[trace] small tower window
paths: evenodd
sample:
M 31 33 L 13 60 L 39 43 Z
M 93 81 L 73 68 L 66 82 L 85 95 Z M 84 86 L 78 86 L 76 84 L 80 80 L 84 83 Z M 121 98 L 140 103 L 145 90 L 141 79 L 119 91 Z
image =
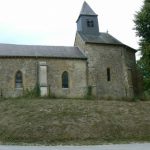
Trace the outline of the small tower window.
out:
M 22 88 L 23 81 L 22 80 L 22 72 L 21 71 L 17 71 L 15 77 L 15 87 L 18 88 Z
M 69 86 L 68 72 L 66 71 L 64 71 L 62 75 L 62 88 L 68 88 Z
M 111 81 L 110 68 L 107 68 L 107 81 Z
M 92 20 L 87 20 L 87 26 L 90 27 L 94 27 L 94 21 Z

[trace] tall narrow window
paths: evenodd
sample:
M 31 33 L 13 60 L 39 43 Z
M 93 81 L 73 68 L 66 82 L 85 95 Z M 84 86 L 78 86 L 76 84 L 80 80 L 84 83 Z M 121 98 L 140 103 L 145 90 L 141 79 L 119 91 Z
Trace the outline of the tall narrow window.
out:
M 111 79 L 110 72 L 110 68 L 107 68 L 107 81 L 110 81 Z
M 62 88 L 68 88 L 69 86 L 68 72 L 66 71 L 64 71 L 62 75 Z
M 18 88 L 22 88 L 23 83 L 22 78 L 22 72 L 21 71 L 17 71 L 15 77 L 15 87 Z

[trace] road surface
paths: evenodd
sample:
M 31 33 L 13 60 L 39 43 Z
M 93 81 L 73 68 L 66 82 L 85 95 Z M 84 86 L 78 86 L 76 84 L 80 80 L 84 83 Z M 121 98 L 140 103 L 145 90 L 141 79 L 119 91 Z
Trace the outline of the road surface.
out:
M 144 143 L 140 144 L 135 143 L 131 144 L 124 144 L 104 145 L 87 146 L 18 146 L 4 145 L 0 145 L 0 150 L 150 150 L 150 143 Z

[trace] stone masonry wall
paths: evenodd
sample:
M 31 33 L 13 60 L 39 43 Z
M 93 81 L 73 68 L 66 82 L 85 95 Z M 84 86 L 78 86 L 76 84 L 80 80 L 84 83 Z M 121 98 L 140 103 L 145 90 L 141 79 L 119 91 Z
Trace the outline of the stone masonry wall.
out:
M 65 59 L 60 59 L 40 58 L 0 58 L 0 96 L 7 97 L 14 97 L 18 96 L 23 95 L 24 91 L 28 89 L 33 89 L 36 85 L 38 78 L 38 63 L 41 62 L 46 62 L 47 66 L 48 90 L 48 92 L 49 90 L 51 95 L 55 95 L 57 97 L 84 97 L 86 93 L 86 88 L 87 84 L 86 77 L 86 60 Z M 22 71 L 23 77 L 23 88 L 16 88 L 15 85 L 15 75 L 18 70 Z M 63 71 L 67 71 L 69 75 L 69 88 L 63 89 L 62 86 L 62 82 L 61 78 Z
M 93 44 L 85 43 L 82 39 L 78 33 L 77 33 L 75 41 L 75 46 L 78 46 L 88 57 L 88 86 L 92 86 L 93 90 L 93 95 L 97 96 L 98 98 L 113 99 L 118 99 L 129 97 L 133 97 L 133 91 L 127 86 L 129 81 L 131 77 L 128 76 L 127 68 L 127 64 L 128 60 L 126 55 L 125 57 L 125 53 L 126 49 L 124 47 L 116 45 L 97 44 Z M 111 69 L 110 70 L 110 75 L 111 81 L 107 81 L 107 68 Z M 129 60 L 131 59 L 133 58 L 129 58 Z M 134 61 L 136 60 L 131 60 Z
M 129 79 L 128 81 L 128 85 L 130 90 L 133 91 L 133 97 L 137 95 L 138 95 L 138 83 L 137 78 L 138 74 L 136 66 L 135 53 L 136 52 L 126 49 L 124 56 L 125 56 L 125 61 L 127 69 L 128 74 L 128 78 L 130 78 L 131 78 L 131 80 Z

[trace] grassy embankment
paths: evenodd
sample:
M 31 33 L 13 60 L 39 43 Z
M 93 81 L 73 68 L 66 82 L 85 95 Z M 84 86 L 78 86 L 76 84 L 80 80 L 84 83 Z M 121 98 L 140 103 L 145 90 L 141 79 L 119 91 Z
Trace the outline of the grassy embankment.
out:
M 65 99 L 67 100 L 53 99 L 10 99 L 6 100 L 0 101 L 0 141 L 3 143 L 21 143 L 56 144 L 67 144 L 71 143 L 86 144 L 97 144 L 105 142 L 112 142 L 145 141 L 150 141 L 150 101 L 141 102 L 141 101 L 136 102 L 116 101 L 108 101 L 86 100 L 77 100 Z

